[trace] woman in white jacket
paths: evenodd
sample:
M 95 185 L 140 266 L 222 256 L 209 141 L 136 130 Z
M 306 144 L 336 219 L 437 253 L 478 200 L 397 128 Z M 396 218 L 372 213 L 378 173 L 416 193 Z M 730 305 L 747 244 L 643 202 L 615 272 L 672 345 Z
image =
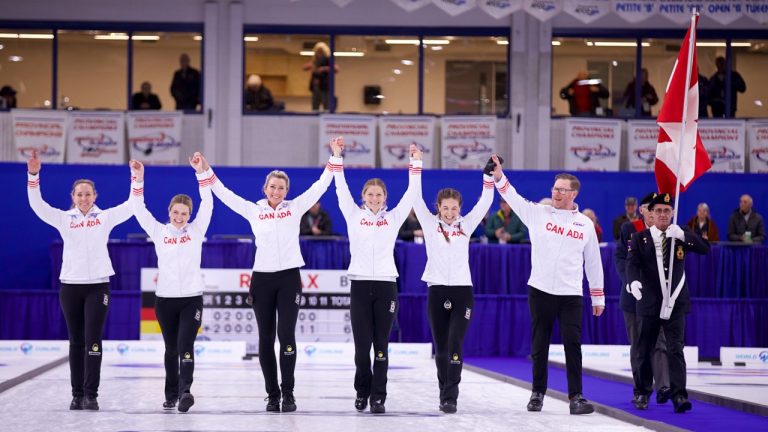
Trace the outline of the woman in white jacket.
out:
M 343 169 L 337 170 L 334 174 L 339 205 L 347 224 L 351 256 L 348 272 L 351 283 L 351 321 L 355 350 L 356 371 L 354 385 L 356 392 L 355 408 L 360 412 L 366 409 L 370 397 L 371 413 L 385 413 L 385 408 L 388 361 L 388 340 L 397 312 L 397 270 L 395 266 L 393 252 L 399 229 L 411 210 L 416 188 L 413 180 L 421 174 L 421 151 L 413 144 L 410 149 L 411 158 L 408 189 L 397 206 L 389 212 L 386 208 L 386 186 L 381 179 L 371 179 L 366 182 L 362 190 L 363 206 L 358 206 L 350 192 L 345 179 Z M 370 352 L 372 344 L 375 356 L 372 372 Z
M 190 160 L 191 166 L 195 169 L 202 203 L 193 222 L 189 222 L 193 208 L 192 198 L 181 193 L 172 198 L 169 207 L 169 224 L 159 223 L 146 208 L 144 201 L 144 165 L 136 160 L 129 161 L 133 176 L 131 200 L 134 213 L 139 223 L 153 241 L 158 259 L 159 274 L 157 281 L 155 313 L 160 326 L 165 345 L 164 361 L 166 374 L 164 409 L 174 409 L 178 400 L 178 410 L 186 413 L 195 402 L 191 390 L 194 368 L 194 343 L 202 320 L 204 282 L 200 271 L 203 241 L 212 216 L 213 202 L 210 185 L 210 173 L 206 173 L 202 158 L 198 152 Z
M 41 161 L 35 151 L 28 162 L 28 180 L 27 189 L 30 206 L 39 218 L 59 231 L 64 243 L 62 259 L 60 301 L 67 325 L 69 337 L 69 363 L 73 399 L 70 405 L 71 410 L 98 410 L 98 392 L 102 354 L 102 336 L 109 303 L 109 277 L 115 274 L 108 254 L 107 245 L 112 228 L 132 217 L 132 210 L 128 200 L 118 206 L 104 210 L 95 205 L 97 195 L 94 182 L 87 179 L 79 179 L 74 182 L 71 194 L 73 205 L 70 210 L 64 211 L 52 207 L 43 200 L 40 191 L 40 179 Z
M 266 198 L 255 203 L 245 200 L 225 187 L 210 169 L 207 181 L 211 184 L 213 192 L 224 204 L 248 220 L 255 238 L 256 251 L 250 287 L 250 294 L 259 332 L 259 360 L 264 377 L 267 394 L 267 412 L 291 412 L 296 410 L 294 394 L 294 373 L 296 361 L 296 342 L 295 331 L 301 300 L 301 279 L 299 269 L 305 265 L 299 246 L 300 218 L 315 204 L 327 189 L 333 178 L 333 171 L 341 167 L 341 138 L 331 140 L 330 146 L 333 152 L 320 178 L 306 191 L 292 200 L 285 199 L 289 189 L 289 179 L 286 173 L 276 170 L 268 174 L 262 190 Z M 280 368 L 282 384 L 278 386 L 277 365 L 274 353 L 275 333 L 280 341 Z M 279 402 L 282 394 L 282 408 Z
M 446 413 L 455 413 L 457 409 L 458 387 L 461 377 L 463 358 L 462 350 L 464 337 L 468 329 L 473 307 L 472 282 L 469 265 L 469 248 L 470 236 L 490 208 L 494 193 L 494 179 L 488 174 L 483 176 L 483 190 L 479 201 L 466 216 L 461 217 L 462 197 L 459 191 L 449 188 L 442 189 L 438 192 L 436 201 L 437 215 L 431 213 L 421 196 L 421 178 L 417 177 L 419 195 L 414 204 L 414 209 L 424 234 L 427 256 L 426 269 L 421 279 L 429 285 L 427 314 L 435 346 L 435 357 L 440 393 L 440 410 Z

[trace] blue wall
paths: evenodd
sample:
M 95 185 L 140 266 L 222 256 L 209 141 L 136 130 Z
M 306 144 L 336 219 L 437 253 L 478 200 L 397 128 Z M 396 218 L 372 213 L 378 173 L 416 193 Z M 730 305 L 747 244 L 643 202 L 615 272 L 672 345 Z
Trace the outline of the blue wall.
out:
M 49 289 L 51 277 L 49 247 L 51 241 L 59 237 L 56 230 L 39 220 L 29 207 L 26 195 L 26 165 L 19 163 L 0 163 L 0 181 L 9 186 L 6 204 L 6 215 L 0 225 L 1 251 L 0 289 Z M 768 207 L 768 177 L 761 175 L 707 174 L 697 181 L 681 198 L 681 219 L 685 221 L 693 215 L 699 202 L 707 201 L 724 237 L 729 215 L 737 207 L 740 194 L 747 193 L 753 196 L 756 210 L 765 214 Z M 86 177 L 96 181 L 98 195 L 97 204 L 102 208 L 112 207 L 127 199 L 129 192 L 129 168 L 123 166 L 45 165 L 41 173 L 41 188 L 44 199 L 55 208 L 68 209 L 71 203 L 70 192 L 73 180 Z M 626 195 L 641 197 L 656 187 L 651 173 L 578 173 L 582 183 L 582 191 L 577 200 L 581 208 L 591 208 L 596 211 L 605 232 L 605 239 L 611 240 L 612 219 L 623 212 L 623 200 Z M 175 193 L 190 194 L 198 205 L 197 183 L 190 167 L 146 167 L 145 196 L 148 208 L 158 220 L 166 220 L 168 202 Z M 464 211 L 469 211 L 481 193 L 481 172 L 428 170 L 423 175 L 425 200 L 430 207 L 439 188 L 452 187 L 461 191 L 465 198 Z M 259 200 L 265 175 L 273 168 L 221 168 L 216 169 L 217 175 L 230 189 L 247 199 Z M 408 186 L 406 170 L 348 169 L 346 173 L 351 192 L 357 197 L 366 179 L 379 176 L 386 182 L 390 198 L 390 206 L 394 206 Z M 550 194 L 554 172 L 542 171 L 508 171 L 509 179 L 523 196 L 536 201 Z M 246 221 L 216 200 L 208 235 L 251 233 Z M 320 168 L 290 168 L 291 188 L 289 199 L 309 187 L 320 175 Z M 346 234 L 346 226 L 338 208 L 333 183 L 321 200 L 323 206 L 331 215 L 336 233 Z M 112 238 L 125 238 L 127 234 L 143 232 L 134 218 L 113 230 Z

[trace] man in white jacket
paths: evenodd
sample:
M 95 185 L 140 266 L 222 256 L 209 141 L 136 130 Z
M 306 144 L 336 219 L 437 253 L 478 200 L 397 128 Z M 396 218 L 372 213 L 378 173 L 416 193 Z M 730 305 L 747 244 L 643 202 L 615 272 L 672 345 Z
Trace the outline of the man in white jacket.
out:
M 501 195 L 528 228 L 531 242 L 532 266 L 531 275 L 528 281 L 528 294 L 532 332 L 533 392 L 527 407 L 527 411 L 541 411 L 547 387 L 547 366 L 550 340 L 555 320 L 559 321 L 565 351 L 570 414 L 590 414 L 595 409 L 582 395 L 582 384 L 581 329 L 583 309 L 583 274 L 585 269 L 589 283 L 593 314 L 600 317 L 605 307 L 603 288 L 603 272 L 596 232 L 592 221 L 580 212 L 574 201 L 579 191 L 580 183 L 576 177 L 570 174 L 557 174 L 552 190 L 552 205 L 542 205 L 530 202 L 519 195 L 504 175 L 497 155 L 492 155 L 495 166 L 493 173 L 497 188 Z

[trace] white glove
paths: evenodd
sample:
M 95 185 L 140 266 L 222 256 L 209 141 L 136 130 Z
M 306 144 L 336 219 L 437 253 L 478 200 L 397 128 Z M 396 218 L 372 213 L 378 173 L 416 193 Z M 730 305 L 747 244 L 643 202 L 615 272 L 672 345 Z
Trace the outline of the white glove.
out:
M 638 301 L 642 299 L 642 295 L 641 290 L 642 290 L 642 286 L 641 282 L 637 281 L 634 281 L 630 283 L 631 293 L 635 298 Z
M 684 231 L 681 229 L 679 225 L 677 225 L 673 224 L 668 227 L 666 231 L 666 236 L 669 237 L 675 238 L 681 241 L 684 241 L 685 239 Z

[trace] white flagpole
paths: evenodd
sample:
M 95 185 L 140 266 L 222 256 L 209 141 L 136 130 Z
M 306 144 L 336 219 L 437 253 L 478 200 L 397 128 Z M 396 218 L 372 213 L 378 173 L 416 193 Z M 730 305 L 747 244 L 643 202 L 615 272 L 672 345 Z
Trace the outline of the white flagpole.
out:
M 688 54 L 686 70 L 682 118 L 682 127 L 680 135 L 680 141 L 677 164 L 675 175 L 676 181 L 674 208 L 673 217 L 671 223 L 675 223 L 678 218 L 678 209 L 680 190 L 680 179 L 679 175 L 682 162 L 683 149 L 685 148 L 685 133 L 687 125 L 688 107 L 688 99 L 687 95 L 689 91 L 691 77 L 693 54 L 696 48 L 695 43 L 695 21 L 699 11 L 692 13 L 688 44 Z M 664 308 L 669 305 L 670 298 L 672 294 L 672 278 L 674 263 L 674 252 L 675 238 L 672 237 L 669 250 L 669 267 L 666 286 L 662 287 L 663 300 L 661 316 L 664 317 Z

